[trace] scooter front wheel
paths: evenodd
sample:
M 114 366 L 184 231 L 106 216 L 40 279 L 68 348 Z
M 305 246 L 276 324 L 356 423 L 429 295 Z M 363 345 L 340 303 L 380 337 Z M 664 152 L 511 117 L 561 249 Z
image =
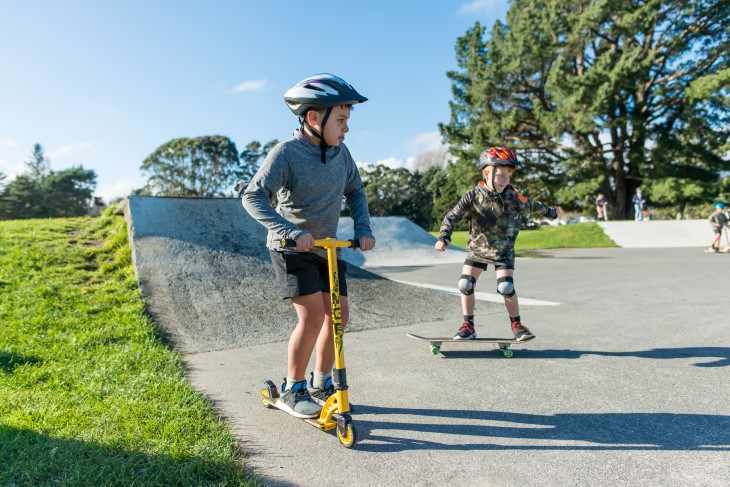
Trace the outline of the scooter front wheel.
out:
M 338 427 L 337 430 L 337 436 L 341 444 L 346 448 L 352 448 L 357 440 L 357 435 L 355 427 L 351 424 L 348 424 L 345 429 L 345 434 L 343 435 Z

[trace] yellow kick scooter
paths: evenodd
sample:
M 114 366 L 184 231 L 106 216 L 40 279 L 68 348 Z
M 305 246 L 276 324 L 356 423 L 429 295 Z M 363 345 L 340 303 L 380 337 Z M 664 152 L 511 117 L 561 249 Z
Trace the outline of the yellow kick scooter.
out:
M 356 240 L 345 241 L 329 238 L 315 240 L 315 246 L 327 249 L 332 315 L 332 320 L 334 335 L 335 359 L 335 367 L 333 371 L 333 381 L 335 388 L 335 393 L 326 401 L 318 418 L 303 418 L 304 421 L 324 431 L 337 428 L 337 436 L 341 444 L 347 448 L 352 448 L 357 440 L 355 427 L 352 423 L 344 358 L 343 337 L 336 249 L 340 247 L 350 247 L 357 248 L 360 243 Z M 261 391 L 262 404 L 268 408 L 275 408 L 279 395 L 276 385 L 271 380 L 265 380 L 266 387 Z M 283 239 L 280 244 L 285 248 L 294 248 L 296 244 L 295 240 Z

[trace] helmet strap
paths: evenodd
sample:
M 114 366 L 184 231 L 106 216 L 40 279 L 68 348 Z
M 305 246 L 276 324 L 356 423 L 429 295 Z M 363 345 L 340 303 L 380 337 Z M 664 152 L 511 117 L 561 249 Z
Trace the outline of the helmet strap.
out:
M 326 142 L 324 138 L 324 128 L 327 121 L 332 111 L 332 107 L 328 107 L 325 112 L 324 116 L 320 125 L 321 135 L 319 132 L 306 122 L 306 114 L 301 122 L 302 126 L 306 125 L 305 130 L 309 130 L 310 134 L 316 137 L 320 140 L 321 158 L 321 162 L 326 165 L 326 150 L 330 147 Z
M 495 167 L 493 166 L 486 166 L 482 171 L 482 176 L 485 183 L 486 188 L 490 190 L 491 191 L 496 191 L 495 189 L 494 182 L 495 178 L 494 173 L 494 169 L 492 169 L 491 174 L 492 175 L 488 177 L 485 173 L 489 167 Z
M 497 166 L 486 166 L 482 174 L 483 174 L 483 178 L 485 182 L 485 185 L 490 191 L 497 192 L 495 183 L 496 175 L 496 170 Z M 487 167 L 491 167 L 491 175 L 488 179 L 484 174 L 484 171 L 486 171 Z

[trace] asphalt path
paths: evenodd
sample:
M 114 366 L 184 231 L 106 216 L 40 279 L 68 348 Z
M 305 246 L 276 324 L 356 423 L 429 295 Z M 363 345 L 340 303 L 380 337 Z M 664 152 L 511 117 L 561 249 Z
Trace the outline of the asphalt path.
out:
M 445 292 L 432 304 L 442 315 L 436 320 L 345 333 L 345 357 L 358 441 L 353 449 L 344 449 L 332 432 L 323 432 L 278 410 L 265 409 L 259 400 L 264 378 L 280 383 L 286 369 L 286 340 L 183 355 L 192 383 L 211 398 L 242 443 L 247 455 L 245 462 L 270 486 L 414 485 L 589 486 L 727 486 L 730 478 L 730 285 L 730 254 L 704 254 L 700 248 L 624 249 L 541 251 L 537 258 L 518 259 L 514 282 L 519 297 L 560 304 L 522 306 L 522 320 L 539 338 L 515 349 L 514 357 L 506 360 L 492 345 L 444 344 L 440 356 L 431 356 L 426 343 L 407 338 L 406 334 L 452 335 L 462 318 L 456 299 Z M 370 269 L 388 279 L 452 288 L 461 273 L 460 263 Z M 476 314 L 477 333 L 482 336 L 509 336 L 509 325 L 503 307 L 479 301 Z M 404 318 L 423 310 L 400 294 L 391 299 Z M 490 268 L 477 283 L 477 291 L 494 292 L 494 275 Z

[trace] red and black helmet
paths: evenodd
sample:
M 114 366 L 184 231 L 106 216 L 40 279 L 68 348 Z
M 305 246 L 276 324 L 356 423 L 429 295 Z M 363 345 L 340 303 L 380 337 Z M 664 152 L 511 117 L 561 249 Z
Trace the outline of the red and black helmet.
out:
M 522 165 L 516 155 L 511 149 L 504 147 L 491 147 L 481 153 L 479 160 L 478 166 L 480 170 L 484 170 L 485 167 L 490 166 L 509 166 L 517 168 L 521 167 Z

